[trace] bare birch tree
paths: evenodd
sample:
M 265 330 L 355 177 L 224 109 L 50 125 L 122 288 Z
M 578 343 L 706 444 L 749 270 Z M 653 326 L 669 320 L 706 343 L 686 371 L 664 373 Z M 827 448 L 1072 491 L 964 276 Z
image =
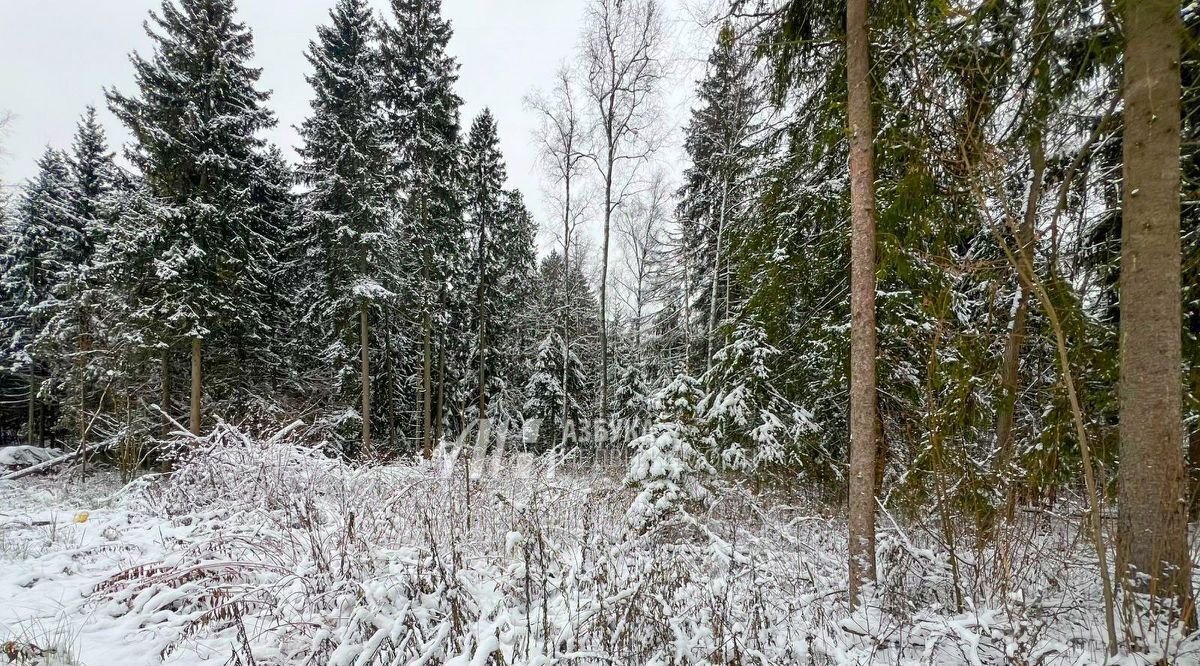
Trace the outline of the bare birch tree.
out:
M 643 332 L 652 302 L 654 287 L 653 281 L 657 267 L 656 262 L 665 244 L 664 231 L 670 212 L 671 193 L 664 173 L 659 171 L 654 174 L 647 190 L 631 205 L 625 207 L 616 224 L 623 267 L 622 275 L 617 275 L 617 284 L 620 288 L 619 297 L 630 313 L 634 339 L 633 353 L 641 356 L 643 348 Z
M 595 167 L 603 188 L 602 213 L 603 226 L 600 286 L 601 419 L 607 419 L 609 390 L 608 363 L 608 276 L 611 228 L 614 212 L 633 194 L 639 173 L 657 147 L 657 128 L 659 88 L 664 75 L 663 43 L 664 39 L 660 5 L 654 0 L 591 0 L 587 9 L 583 48 L 587 100 L 592 118 L 596 148 L 588 157 Z
M 567 385 L 570 351 L 570 321 L 571 309 L 569 281 L 570 273 L 571 246 L 585 208 L 578 189 L 581 173 L 587 154 L 585 147 L 586 130 L 571 71 L 563 66 L 556 73 L 554 86 L 548 94 L 535 93 L 526 98 L 526 105 L 538 116 L 539 124 L 535 134 L 539 147 L 540 159 L 554 190 L 550 195 L 556 203 L 561 215 L 561 238 L 564 268 L 562 278 L 563 356 L 563 387 Z M 561 443 L 565 448 L 568 436 L 567 418 L 562 422 Z M 563 394 L 563 414 L 567 413 L 569 397 L 564 389 Z

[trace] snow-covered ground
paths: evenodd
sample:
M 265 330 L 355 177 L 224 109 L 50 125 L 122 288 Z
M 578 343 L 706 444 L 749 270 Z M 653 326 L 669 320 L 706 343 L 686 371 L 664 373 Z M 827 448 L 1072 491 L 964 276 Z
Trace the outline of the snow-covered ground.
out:
M 225 427 L 201 444 L 170 478 L 150 474 L 125 487 L 103 472 L 80 484 L 63 475 L 0 483 L 0 642 L 6 650 L 55 650 L 38 664 L 337 664 L 903 664 L 1102 663 L 1104 635 L 1096 572 L 1076 524 L 1034 514 L 999 548 L 975 549 L 970 538 L 957 554 L 961 610 L 949 558 L 934 527 L 881 517 L 879 551 L 881 581 L 869 610 L 850 614 L 846 602 L 844 522 L 822 507 L 713 480 L 711 499 L 652 527 L 633 527 L 625 514 L 636 493 L 622 485 L 618 470 L 583 469 L 568 460 L 505 459 L 479 464 L 468 485 L 463 464 L 452 459 L 362 469 L 331 460 L 285 436 L 262 442 Z M 1142 619 L 1129 626 L 1146 638 L 1149 654 L 1119 656 L 1120 663 L 1148 663 L 1165 644 L 1173 663 L 1197 663 L 1198 646 Z
M 72 664 L 72 654 L 86 654 L 83 664 L 156 663 L 156 656 L 171 636 L 140 628 L 137 616 L 117 617 L 101 612 L 90 596 L 96 587 L 115 573 L 135 563 L 163 558 L 168 548 L 164 536 L 173 532 L 171 522 L 130 511 L 120 496 L 118 480 L 110 473 L 90 478 L 87 483 L 71 483 L 62 478 L 33 478 L 0 483 L 0 642 L 11 641 L 1 653 L 51 650 L 45 663 Z

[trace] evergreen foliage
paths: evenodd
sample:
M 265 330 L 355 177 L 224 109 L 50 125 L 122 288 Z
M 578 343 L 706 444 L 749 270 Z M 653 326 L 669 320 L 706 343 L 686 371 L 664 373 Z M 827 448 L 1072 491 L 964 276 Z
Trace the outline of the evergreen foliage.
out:
M 638 488 L 638 494 L 626 514 L 632 527 L 644 529 L 706 499 L 707 493 L 701 481 L 703 476 L 716 472 L 703 455 L 701 403 L 703 396 L 699 382 L 688 375 L 680 374 L 654 396 L 655 422 L 649 432 L 629 444 L 633 452 L 625 482 Z
M 267 182 L 267 149 L 261 133 L 276 122 L 265 104 L 269 95 L 256 87 L 260 72 L 251 65 L 254 44 L 249 29 L 237 19 L 233 0 L 165 0 L 159 12 L 152 14 L 146 30 L 154 45 L 152 56 L 132 55 L 138 93 L 130 95 L 109 91 L 109 106 L 136 139 L 126 153 L 143 177 L 149 195 L 134 224 L 144 229 L 138 259 L 158 293 L 151 310 L 140 317 L 149 327 L 144 337 L 169 355 L 194 337 L 208 341 L 205 347 L 206 392 L 225 401 L 259 383 L 244 372 L 251 364 L 264 369 L 272 335 L 268 313 L 275 303 L 282 235 L 269 200 L 258 195 L 278 185 Z
M 297 175 L 308 188 L 296 226 L 289 234 L 304 279 L 298 293 L 299 316 L 310 336 L 302 343 L 320 362 L 319 381 L 328 382 L 328 418 L 335 432 L 347 439 L 356 439 L 363 417 L 360 402 L 362 374 L 357 368 L 360 349 L 360 307 L 369 307 L 369 318 L 378 321 L 400 291 L 399 239 L 393 216 L 396 175 L 380 167 L 387 164 L 390 156 L 380 104 L 379 55 L 376 39 L 379 27 L 371 10 L 363 0 L 342 0 L 330 11 L 330 24 L 320 27 L 305 56 L 314 69 L 308 80 L 313 89 L 312 112 L 300 128 L 303 161 Z

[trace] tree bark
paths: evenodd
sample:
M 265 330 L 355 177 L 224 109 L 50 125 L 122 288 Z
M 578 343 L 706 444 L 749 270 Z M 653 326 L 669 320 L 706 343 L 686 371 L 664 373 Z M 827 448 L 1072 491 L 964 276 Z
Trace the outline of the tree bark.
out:
M 166 415 L 170 413 L 171 407 L 171 386 L 170 363 L 170 354 L 169 349 L 164 349 L 160 359 L 160 384 L 162 408 L 164 415 L 163 421 L 161 427 L 160 436 L 165 439 L 170 434 L 171 424 Z
M 1029 290 L 1023 281 L 1019 281 L 1017 300 L 1005 349 L 1000 402 L 997 409 L 996 442 L 997 460 L 1002 474 L 1012 459 L 1014 451 L 1012 431 L 1013 427 L 1021 352 L 1026 330 Z M 1022 222 L 1017 232 L 1017 240 L 1022 252 L 1032 253 L 1032 247 L 1038 202 L 1040 198 L 1045 162 L 1040 136 L 1035 134 L 1030 143 L 1030 153 L 1032 169 L 1030 189 Z
M 85 333 L 80 333 L 77 339 L 77 348 L 78 352 L 76 364 L 78 387 L 78 414 L 76 426 L 78 430 L 80 451 L 84 449 L 88 433 L 88 422 L 86 416 L 87 403 L 86 370 L 87 355 L 90 350 L 90 337 Z M 86 455 L 81 456 L 81 477 L 86 477 L 88 460 Z M 81 322 L 81 328 L 86 325 L 86 322 Z
M 1183 604 L 1190 605 L 1190 564 L 1187 541 L 1186 478 L 1183 456 L 1181 328 L 1180 149 L 1180 53 L 1182 30 L 1179 0 L 1128 0 L 1124 7 L 1125 52 L 1124 85 L 1126 100 L 1123 151 L 1123 206 L 1120 293 L 1120 464 L 1118 476 L 1119 513 L 1117 543 L 1117 571 L 1124 578 L 1134 571 L 1144 577 L 1131 582 L 1135 588 L 1161 596 L 1177 596 Z
M 569 406 L 569 359 L 571 299 L 570 292 L 569 252 L 570 230 L 569 218 L 570 196 L 570 182 L 568 178 L 566 192 L 566 206 L 567 212 L 564 219 L 564 252 L 563 256 L 564 268 L 563 280 L 564 304 L 563 324 L 562 397 L 561 434 L 561 450 L 566 451 L 568 442 L 568 432 L 567 417 Z
M 200 435 L 201 398 L 201 388 L 202 384 L 201 371 L 201 338 L 193 337 L 192 341 L 191 364 L 191 389 L 190 412 L 190 430 L 193 435 Z
M 852 606 L 860 604 L 862 587 L 876 578 L 875 551 L 876 376 L 875 285 L 875 219 L 873 148 L 873 130 L 870 102 L 869 64 L 869 38 L 867 26 L 867 0 L 850 0 L 847 4 L 847 74 L 848 78 L 849 164 L 851 195 L 851 328 L 850 373 L 849 590 Z
M 370 458 L 372 451 L 371 428 L 371 381 L 369 361 L 369 317 L 367 300 L 363 300 L 360 305 L 359 317 L 360 321 L 361 369 L 362 393 L 362 444 L 361 457 L 365 459 Z
M 91 336 L 85 331 L 79 334 L 77 339 L 78 357 L 76 363 L 76 369 L 78 373 L 78 402 L 79 415 L 77 425 L 81 443 L 86 438 L 87 428 L 86 410 L 87 406 L 87 359 L 91 351 Z M 86 328 L 86 321 L 81 322 L 81 328 Z
M 605 202 L 602 251 L 602 265 L 600 291 L 600 340 L 601 362 L 601 420 L 607 422 L 608 415 L 609 381 L 608 375 L 607 296 L 607 280 L 609 255 L 611 218 L 613 206 L 612 199 L 612 181 L 613 161 L 611 156 L 614 149 L 613 142 L 610 136 L 608 167 L 605 173 Z
M 427 459 L 432 458 L 433 444 L 431 425 L 432 397 L 431 375 L 432 357 L 431 334 L 431 317 L 428 311 L 425 312 L 423 324 L 423 373 L 422 377 L 423 409 L 423 456 Z
M 435 440 L 440 442 L 443 438 L 444 416 L 445 382 L 445 345 L 443 342 L 438 349 L 438 385 L 437 406 L 435 416 L 434 434 Z
M 396 381 L 394 369 L 395 365 L 393 358 L 391 341 L 392 337 L 392 328 L 390 322 L 389 308 L 385 309 L 384 326 L 385 354 L 384 359 L 385 365 L 384 369 L 385 383 L 385 394 L 388 429 L 388 444 L 392 451 L 396 450 L 396 438 L 395 387 Z
M 27 375 L 28 394 L 27 407 L 27 444 L 34 447 L 34 440 L 36 413 L 36 399 L 37 387 L 32 365 Z

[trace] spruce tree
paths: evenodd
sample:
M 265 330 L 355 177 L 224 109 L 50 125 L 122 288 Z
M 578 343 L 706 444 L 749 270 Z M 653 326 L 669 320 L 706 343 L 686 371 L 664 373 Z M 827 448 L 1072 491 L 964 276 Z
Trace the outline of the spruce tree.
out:
M 533 272 L 534 260 L 532 219 L 519 193 L 504 189 L 506 172 L 494 118 L 486 108 L 473 122 L 465 152 L 465 195 L 470 252 L 468 290 L 473 299 L 467 332 L 472 338 L 472 352 L 475 374 L 473 401 L 479 418 L 488 418 L 488 404 L 511 389 L 519 390 L 523 384 L 521 368 L 524 354 L 519 326 L 523 309 L 529 299 L 528 284 Z
M 660 521 L 668 519 L 707 498 L 708 494 L 701 477 L 716 472 L 704 457 L 700 384 L 696 379 L 681 373 L 654 396 L 655 421 L 649 432 L 630 443 L 632 453 L 625 481 L 638 489 L 638 494 L 627 511 L 626 516 L 632 527 L 643 530 Z
M 519 190 L 514 189 L 503 192 L 501 224 L 495 237 L 498 259 L 495 271 L 495 287 L 492 299 L 494 312 L 502 313 L 493 324 L 498 340 L 498 370 L 510 385 L 520 386 L 523 376 L 521 369 L 531 357 L 532 347 L 527 316 L 536 294 L 529 286 L 536 279 L 537 267 L 535 244 L 536 223 Z
M 792 403 L 775 386 L 781 352 L 767 342 L 765 332 L 753 323 L 741 322 L 732 330 L 730 342 L 714 354 L 712 368 L 704 383 L 711 388 L 702 406 L 713 447 L 713 458 L 729 469 L 753 474 L 787 462 L 798 462 L 803 465 L 828 462 L 812 452 L 798 460 L 794 459 L 802 435 L 815 429 L 808 411 Z
M 257 268 L 252 292 L 245 297 L 255 304 L 258 317 L 244 319 L 235 337 L 245 340 L 234 356 L 229 357 L 236 365 L 225 369 L 235 378 L 239 393 L 257 403 L 251 406 L 257 413 L 274 409 L 273 399 L 288 400 L 296 387 L 291 377 L 295 364 L 307 365 L 308 355 L 297 358 L 293 346 L 294 304 L 299 297 L 299 287 L 291 271 L 290 244 L 292 228 L 302 208 L 293 190 L 297 182 L 295 170 L 288 162 L 277 145 L 269 145 L 255 157 L 257 176 L 252 182 L 249 192 L 250 214 L 258 223 L 259 250 L 265 253 L 256 257 Z
M 418 411 L 423 453 L 430 456 L 434 441 L 434 384 L 435 357 L 451 358 L 450 374 L 458 377 L 463 369 L 457 361 L 465 356 L 462 321 L 467 296 L 461 288 L 467 267 L 467 248 L 461 209 L 462 171 L 459 111 L 461 100 L 454 91 L 458 64 L 446 51 L 452 32 L 449 22 L 441 17 L 440 0 L 391 0 L 392 22 L 386 22 L 381 32 L 382 100 L 385 112 L 386 136 L 396 160 L 393 168 L 398 178 L 397 215 L 401 220 L 402 257 L 406 276 L 414 285 L 405 291 L 416 308 L 398 313 L 400 319 L 419 322 L 414 336 L 420 344 L 419 384 L 422 405 Z M 444 397 L 447 392 L 445 373 L 440 372 L 438 393 Z
M 156 437 L 165 437 L 174 426 L 151 407 L 156 405 L 169 414 L 174 405 L 172 377 L 179 369 L 179 358 L 170 354 L 166 343 L 160 336 L 165 318 L 171 313 L 174 304 L 166 299 L 165 285 L 156 272 L 157 261 L 155 241 L 159 237 L 158 216 L 162 207 L 143 178 L 117 169 L 114 179 L 110 213 L 113 222 L 96 252 L 89 280 L 96 285 L 97 310 L 107 314 L 100 321 L 103 347 L 95 350 L 96 362 L 113 382 L 113 402 L 124 407 L 118 426 L 123 469 L 131 472 L 142 459 L 144 443 Z M 155 458 L 161 451 L 150 451 Z M 156 462 L 167 463 L 159 457 Z
M 569 268 L 564 265 L 563 256 L 555 250 L 541 260 L 535 281 L 535 301 L 533 305 L 535 337 L 539 341 L 552 332 L 560 336 L 570 334 L 572 354 L 579 359 L 587 381 L 586 385 L 593 398 L 598 387 L 600 362 L 598 304 L 597 295 L 584 274 L 580 262 L 573 260 Z M 587 411 L 594 411 L 592 401 L 581 397 L 581 403 L 587 405 Z
M 496 347 L 498 340 L 492 325 L 506 315 L 495 309 L 492 298 L 496 291 L 497 267 L 499 262 L 498 241 L 501 236 L 502 217 L 507 211 L 503 209 L 506 174 L 495 121 L 489 110 L 485 108 L 475 119 L 471 126 L 465 152 L 466 196 L 469 234 L 471 233 L 472 270 L 471 275 L 475 294 L 472 312 L 474 341 L 474 358 L 478 373 L 476 382 L 477 402 L 477 415 L 480 420 L 488 419 L 487 406 L 490 381 L 500 376 L 494 360 L 500 355 L 488 346 Z
M 24 400 L 26 404 L 25 434 L 28 444 L 44 440 L 54 419 L 49 401 L 55 384 L 44 382 L 49 377 L 59 377 L 69 361 L 61 356 L 45 356 L 46 349 L 38 349 L 37 341 L 46 329 L 47 316 L 46 307 L 57 278 L 66 268 L 79 241 L 72 208 L 72 179 L 68 159 L 59 151 L 47 148 L 38 161 L 38 174 L 25 186 L 6 239 L 7 248 L 3 286 L 7 302 L 0 339 L 4 345 L 0 352 L 0 368 L 24 378 Z
M 320 28 L 306 55 L 314 70 L 308 80 L 314 91 L 312 114 L 299 129 L 304 142 L 299 178 L 311 189 L 304 195 L 304 209 L 291 240 L 304 249 L 300 261 L 307 279 L 299 297 L 302 317 L 328 378 L 332 378 L 333 407 L 346 408 L 358 400 L 362 454 L 371 453 L 371 419 L 370 318 L 378 317 L 397 288 L 397 245 L 390 204 L 396 176 L 380 166 L 388 164 L 389 154 L 379 104 L 379 55 L 375 41 L 379 26 L 365 0 L 340 0 L 330 13 L 331 24 Z M 348 420 L 334 416 L 337 424 Z
M 698 105 L 693 111 L 686 129 L 685 149 L 691 165 L 686 169 L 677 213 L 681 225 L 683 248 L 694 268 L 690 272 L 688 290 L 697 329 L 704 331 L 703 350 L 706 357 L 704 367 L 711 367 L 711 356 L 716 350 L 714 336 L 734 305 L 728 302 L 733 289 L 729 255 L 741 222 L 755 193 L 751 179 L 758 165 L 757 160 L 763 150 L 761 113 L 764 103 L 752 53 L 736 39 L 733 27 L 726 23 L 719 32 L 717 43 L 709 57 L 706 75 L 697 88 Z
M 623 354 L 624 362 L 619 365 L 613 395 L 614 408 L 613 415 L 613 434 L 618 442 L 630 441 L 643 433 L 651 415 L 651 404 L 653 393 L 641 367 L 629 354 Z
M 46 379 L 46 384 L 61 405 L 60 420 L 64 429 L 72 429 L 81 441 L 86 434 L 87 412 L 95 410 L 89 384 L 90 378 L 101 371 L 93 364 L 103 291 L 109 287 L 96 276 L 94 261 L 95 250 L 103 241 L 112 222 L 111 197 L 115 167 L 94 108 L 89 107 L 78 125 L 69 162 L 70 174 L 69 206 L 54 247 L 47 257 L 47 297 L 40 307 L 45 324 L 35 340 L 38 356 L 57 359 Z
M 568 355 L 566 364 L 563 363 L 562 340 L 556 332 L 551 332 L 539 343 L 531 374 L 525 387 L 526 400 L 523 407 L 523 414 L 527 423 L 536 424 L 537 440 L 531 443 L 536 451 L 543 452 L 557 445 L 568 446 L 577 445 L 580 440 L 585 412 L 584 407 L 578 399 L 583 389 L 585 379 L 581 363 L 573 353 Z M 559 437 L 565 432 L 570 434 Z M 531 433 L 534 428 L 527 428 Z
M 200 432 L 201 340 L 209 340 L 208 354 L 226 362 L 226 374 L 248 356 L 258 355 L 274 332 L 257 312 L 270 304 L 269 290 L 274 281 L 277 238 L 252 197 L 264 175 L 264 142 L 259 133 L 276 122 L 264 104 L 269 95 L 256 87 L 260 71 L 249 64 L 254 52 L 251 31 L 237 19 L 233 0 L 164 0 L 160 12 L 151 14 L 147 29 L 155 50 L 149 58 L 133 54 L 137 95 L 108 92 L 110 106 L 135 137 L 128 156 L 144 177 L 154 205 L 147 213 L 157 233 L 147 237 L 156 258 L 154 269 L 166 303 L 151 334 L 163 345 L 168 370 L 172 353 L 181 343 L 191 343 L 191 430 Z M 209 385 L 210 392 L 226 397 L 240 386 L 219 373 Z

